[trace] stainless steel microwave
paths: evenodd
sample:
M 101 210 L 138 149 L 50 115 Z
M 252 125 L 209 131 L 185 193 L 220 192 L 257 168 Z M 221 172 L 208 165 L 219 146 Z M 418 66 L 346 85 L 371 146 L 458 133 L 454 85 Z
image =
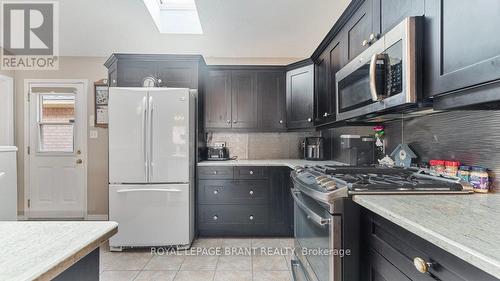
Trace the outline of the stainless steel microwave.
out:
M 408 17 L 392 29 L 344 67 L 336 73 L 336 114 L 337 120 L 344 120 L 370 118 L 385 113 L 417 105 L 419 99 L 421 84 L 422 44 L 422 17 Z

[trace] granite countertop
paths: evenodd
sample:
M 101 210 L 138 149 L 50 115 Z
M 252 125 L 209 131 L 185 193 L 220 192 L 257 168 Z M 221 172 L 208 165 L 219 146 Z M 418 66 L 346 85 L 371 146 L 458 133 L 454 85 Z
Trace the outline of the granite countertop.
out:
M 339 162 L 333 161 L 312 161 L 300 159 L 267 159 L 263 160 L 239 160 L 217 161 L 202 161 L 198 163 L 198 166 L 286 166 L 292 168 L 292 169 L 297 166 L 310 165 L 346 165 Z
M 471 195 L 390 195 L 386 196 L 378 195 L 359 195 L 353 196 L 353 200 L 364 207 L 400 226 L 488 273 L 500 279 L 500 194 L 489 194 L 483 195 L 475 194 Z
M 0 222 L 0 243 L 2 247 L 0 254 L 0 280 L 18 281 L 37 280 L 51 280 L 98 247 L 117 232 L 118 224 L 114 222 L 28 222 L 21 221 L 17 222 Z

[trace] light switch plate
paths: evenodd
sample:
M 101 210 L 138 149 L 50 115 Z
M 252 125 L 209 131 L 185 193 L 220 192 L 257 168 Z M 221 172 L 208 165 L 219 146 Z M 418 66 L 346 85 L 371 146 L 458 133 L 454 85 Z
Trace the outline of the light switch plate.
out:
M 96 130 L 90 130 L 90 138 L 93 139 L 97 139 L 98 137 L 98 131 Z
M 95 116 L 94 115 L 90 115 L 89 118 L 89 125 L 90 127 L 94 127 L 95 124 L 93 123 L 95 123 L 94 118 Z

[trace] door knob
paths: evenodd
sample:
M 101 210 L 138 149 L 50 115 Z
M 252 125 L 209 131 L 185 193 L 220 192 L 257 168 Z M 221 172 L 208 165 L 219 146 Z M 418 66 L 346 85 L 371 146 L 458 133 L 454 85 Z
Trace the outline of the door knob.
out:
M 79 155 L 81 154 L 81 150 L 77 150 L 76 154 Z
M 83 162 L 83 160 L 81 159 L 77 159 L 76 162 L 76 164 L 82 164 Z

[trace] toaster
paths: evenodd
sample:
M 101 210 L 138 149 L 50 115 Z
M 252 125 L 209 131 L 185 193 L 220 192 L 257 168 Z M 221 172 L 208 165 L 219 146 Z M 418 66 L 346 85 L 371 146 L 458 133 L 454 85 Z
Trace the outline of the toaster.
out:
M 209 146 L 207 150 L 207 160 L 217 161 L 228 160 L 230 159 L 229 150 L 225 142 L 220 142 L 222 143 L 214 143 L 214 145 L 213 146 Z

